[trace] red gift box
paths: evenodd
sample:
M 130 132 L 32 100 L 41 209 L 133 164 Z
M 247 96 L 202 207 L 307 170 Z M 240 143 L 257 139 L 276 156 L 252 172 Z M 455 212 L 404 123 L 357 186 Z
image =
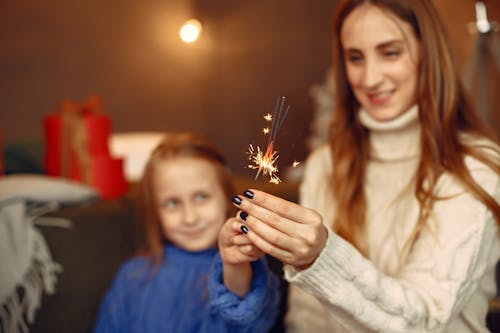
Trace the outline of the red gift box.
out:
M 127 189 L 127 184 L 125 180 L 123 171 L 124 167 L 124 163 L 123 159 L 116 159 L 103 156 L 95 156 L 90 158 L 89 162 L 90 170 L 92 170 L 91 174 L 90 185 L 99 190 L 100 193 L 103 198 L 115 198 L 124 194 Z M 83 180 L 82 171 L 78 162 L 71 165 L 70 178 L 81 181 Z
M 70 101 L 61 102 L 61 108 L 54 113 L 46 116 L 43 121 L 45 137 L 45 170 L 48 175 L 68 178 L 86 183 L 97 189 L 103 198 L 114 198 L 126 193 L 127 185 L 124 175 L 123 166 L 123 160 L 111 157 L 108 146 L 108 139 L 111 132 L 111 119 L 100 112 L 102 104 L 98 97 L 90 97 L 83 106 Z

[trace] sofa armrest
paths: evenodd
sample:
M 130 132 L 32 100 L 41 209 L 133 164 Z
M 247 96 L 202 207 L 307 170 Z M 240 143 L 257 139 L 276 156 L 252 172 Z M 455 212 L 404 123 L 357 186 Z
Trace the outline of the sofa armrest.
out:
M 133 204 L 128 197 L 112 200 L 102 200 L 88 204 L 67 207 L 44 217 L 56 217 L 71 220 L 73 225 L 69 228 L 64 228 L 48 226 L 38 226 L 49 246 L 53 259 L 63 267 L 63 272 L 59 274 L 55 295 L 44 295 L 41 306 L 36 315 L 36 319 L 29 332 L 59 332 L 64 333 L 91 332 L 94 322 L 96 313 L 102 297 L 110 285 L 116 271 L 121 263 L 133 254 L 136 242 L 134 230 Z

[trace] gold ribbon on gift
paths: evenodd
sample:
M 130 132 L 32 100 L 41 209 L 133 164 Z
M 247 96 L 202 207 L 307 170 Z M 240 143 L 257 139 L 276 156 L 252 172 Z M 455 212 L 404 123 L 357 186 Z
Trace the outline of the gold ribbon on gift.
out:
M 88 144 L 87 132 L 84 120 L 84 116 L 89 113 L 96 113 L 100 112 L 102 104 L 100 98 L 96 96 L 92 96 L 87 99 L 83 105 L 79 105 L 72 101 L 66 100 L 61 102 L 60 110 L 62 122 L 61 145 L 61 175 L 69 179 L 72 158 L 74 157 L 79 165 L 82 181 L 87 184 L 90 184 L 91 178 L 91 171 Z

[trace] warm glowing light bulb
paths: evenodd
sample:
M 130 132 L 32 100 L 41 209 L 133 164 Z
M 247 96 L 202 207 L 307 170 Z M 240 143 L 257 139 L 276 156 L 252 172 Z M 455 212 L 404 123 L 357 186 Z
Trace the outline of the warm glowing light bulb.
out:
M 198 20 L 194 19 L 190 19 L 184 23 L 179 32 L 180 38 L 186 43 L 192 43 L 196 41 L 198 39 L 202 29 L 201 24 Z

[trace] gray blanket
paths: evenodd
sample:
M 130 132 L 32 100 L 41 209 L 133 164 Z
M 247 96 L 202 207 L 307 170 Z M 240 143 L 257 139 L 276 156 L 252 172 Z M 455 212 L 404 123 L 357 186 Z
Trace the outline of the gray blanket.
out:
M 36 311 L 40 306 L 43 292 L 50 294 L 55 292 L 57 280 L 57 273 L 62 272 L 62 266 L 53 261 L 48 247 L 43 237 L 34 224 L 35 219 L 46 212 L 56 210 L 60 204 L 76 203 L 98 199 L 98 193 L 91 187 L 65 179 L 40 175 L 22 174 L 0 176 L 0 332 L 7 333 L 28 332 L 28 324 L 33 323 L 35 319 Z

